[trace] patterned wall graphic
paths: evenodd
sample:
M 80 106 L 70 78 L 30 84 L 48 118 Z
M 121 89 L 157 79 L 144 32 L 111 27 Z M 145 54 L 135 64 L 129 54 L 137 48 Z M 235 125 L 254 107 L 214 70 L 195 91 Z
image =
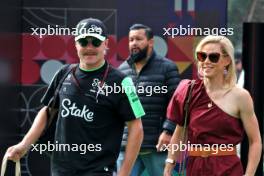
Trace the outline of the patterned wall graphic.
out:
M 183 78 L 189 78 L 195 75 L 195 71 L 193 65 L 193 46 L 197 39 L 197 36 L 178 36 L 174 38 L 167 36 L 163 36 L 164 31 L 163 27 L 177 27 L 180 25 L 194 27 L 226 27 L 226 5 L 227 1 L 196 0 L 180 0 L 160 1 L 146 0 L 124 1 L 118 1 L 110 0 L 107 8 L 100 8 L 99 2 L 93 1 L 92 7 L 90 1 L 81 1 L 78 5 L 82 8 L 72 7 L 53 7 L 53 4 L 48 2 L 42 6 L 33 6 L 29 5 L 22 8 L 22 72 L 21 79 L 22 87 L 20 95 L 20 107 L 13 110 L 19 112 L 21 120 L 20 123 L 22 137 L 26 133 L 32 123 L 37 112 L 41 107 L 39 100 L 43 94 L 48 84 L 51 80 L 55 72 L 64 64 L 78 62 L 78 58 L 75 49 L 73 36 L 69 35 L 45 35 L 41 37 L 32 34 L 31 28 L 47 28 L 48 26 L 60 28 L 64 27 L 73 28 L 80 19 L 87 17 L 92 17 L 101 19 L 107 26 L 110 37 L 109 49 L 106 58 L 112 65 L 117 66 L 127 58 L 128 54 L 128 40 L 127 35 L 129 27 L 134 23 L 142 23 L 148 25 L 153 28 L 155 35 L 155 44 L 154 48 L 158 53 L 171 59 L 179 66 L 180 72 Z M 49 171 L 48 158 L 35 152 L 31 152 L 22 159 L 22 175 L 26 176 L 31 175 L 35 176 L 48 175 Z M 36 160 L 43 164 L 36 164 Z M 112 1 L 114 6 L 109 7 Z

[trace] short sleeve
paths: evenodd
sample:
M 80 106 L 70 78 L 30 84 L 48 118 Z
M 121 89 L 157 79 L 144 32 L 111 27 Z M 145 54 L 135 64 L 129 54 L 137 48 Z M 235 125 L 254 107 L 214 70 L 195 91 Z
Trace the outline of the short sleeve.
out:
M 186 80 L 182 80 L 175 91 L 171 99 L 167 108 L 167 118 L 172 121 L 181 126 L 185 125 L 184 124 L 184 104 L 185 98 L 187 94 L 188 89 L 190 81 L 185 79 Z
M 125 121 L 129 121 L 134 119 L 139 118 L 145 115 L 145 113 L 141 103 L 136 93 L 136 91 L 133 83 L 131 78 L 127 77 L 123 79 L 121 84 L 124 91 L 122 91 L 121 98 L 119 105 L 119 114 L 122 118 Z

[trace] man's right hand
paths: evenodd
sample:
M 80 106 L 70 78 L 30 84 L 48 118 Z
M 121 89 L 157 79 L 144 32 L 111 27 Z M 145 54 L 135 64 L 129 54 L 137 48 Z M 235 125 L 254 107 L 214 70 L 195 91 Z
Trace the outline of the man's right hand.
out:
M 15 145 L 8 148 L 5 155 L 9 160 L 17 161 L 24 156 L 31 147 L 31 144 L 35 143 L 41 135 L 43 131 L 45 128 L 47 121 L 47 106 L 44 106 L 38 113 L 29 131 L 24 137 L 22 141 Z
M 30 147 L 26 145 L 21 142 L 17 144 L 8 148 L 5 154 L 8 159 L 13 161 L 15 162 L 19 160 L 26 154 Z

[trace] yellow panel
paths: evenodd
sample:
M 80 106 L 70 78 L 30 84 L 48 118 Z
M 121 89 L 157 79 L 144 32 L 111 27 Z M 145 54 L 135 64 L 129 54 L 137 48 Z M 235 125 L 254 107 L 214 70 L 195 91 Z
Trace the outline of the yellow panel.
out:
M 177 62 L 179 61 L 175 62 L 177 65 L 179 69 L 179 72 L 180 74 L 186 70 L 192 63 L 193 62 Z

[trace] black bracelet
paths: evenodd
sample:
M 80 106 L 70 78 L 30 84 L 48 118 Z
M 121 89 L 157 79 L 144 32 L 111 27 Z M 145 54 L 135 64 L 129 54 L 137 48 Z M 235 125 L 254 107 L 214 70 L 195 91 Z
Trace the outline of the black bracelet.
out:
M 175 122 L 172 121 L 168 119 L 166 119 L 163 124 L 163 129 L 165 129 L 171 132 L 171 135 L 174 131 L 176 126 Z

